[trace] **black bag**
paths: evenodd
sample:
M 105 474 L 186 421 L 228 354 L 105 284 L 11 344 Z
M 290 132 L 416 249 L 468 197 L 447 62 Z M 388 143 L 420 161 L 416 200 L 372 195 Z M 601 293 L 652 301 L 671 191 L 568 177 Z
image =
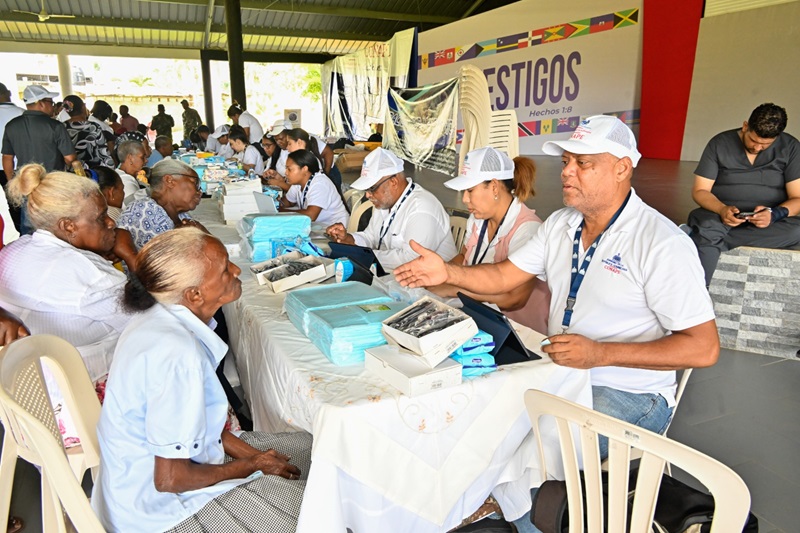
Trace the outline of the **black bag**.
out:
M 709 533 L 714 511 L 714 501 L 713 496 L 697 490 L 665 474 L 662 477 L 653 522 L 653 530 L 657 532 L 670 533 Z M 531 522 L 544 533 L 567 533 L 569 525 L 566 485 L 565 481 L 548 480 L 543 483 L 535 495 L 532 506 Z M 758 533 L 758 521 L 756 516 L 750 513 L 742 533 Z M 639 469 L 635 468 L 630 471 L 629 484 L 629 501 L 633 498 Z M 602 472 L 602 490 L 605 504 L 608 494 L 608 481 L 607 472 Z M 585 492 L 583 496 L 585 502 Z

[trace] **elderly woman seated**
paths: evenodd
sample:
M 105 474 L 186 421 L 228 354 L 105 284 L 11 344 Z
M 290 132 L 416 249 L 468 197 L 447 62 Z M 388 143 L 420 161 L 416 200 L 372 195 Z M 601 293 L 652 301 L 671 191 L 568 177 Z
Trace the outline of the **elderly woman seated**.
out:
M 156 164 L 151 170 L 150 179 L 150 197 L 134 201 L 126 206 L 118 221 L 119 228 L 130 234 L 135 251 L 139 250 L 152 238 L 171 229 L 187 226 L 193 226 L 204 229 L 198 222 L 194 221 L 188 213 L 196 208 L 202 196 L 198 174 L 190 166 L 178 160 L 164 159 Z M 129 240 L 123 233 L 123 240 Z
M 108 217 L 106 202 L 95 181 L 69 173 L 55 172 L 47 174 L 42 165 L 30 164 L 23 167 L 7 185 L 10 200 L 18 204 L 27 199 L 27 213 L 36 230 L 33 234 L 24 236 L 0 250 L 0 307 L 22 319 L 32 334 L 49 333 L 64 338 L 79 349 L 92 381 L 104 383 L 118 336 L 131 317 L 118 308 L 126 277 L 105 258 L 115 246 L 114 222 Z M 62 417 L 64 440 L 69 443 L 71 430 L 68 417 Z
M 214 370 L 228 348 L 209 327 L 215 312 L 223 305 L 237 299 L 241 295 L 240 269 L 230 261 L 223 243 L 196 228 L 168 231 L 149 242 L 140 252 L 138 271 L 125 286 L 124 306 L 139 315 L 126 328 L 117 347 L 98 428 L 101 456 L 100 474 L 91 501 L 106 529 L 116 531 L 294 531 L 310 464 L 311 436 L 307 433 L 271 434 L 252 432 L 237 437 L 224 430 L 227 402 Z
M 128 205 L 136 200 L 146 196 L 145 185 L 141 178 L 143 177 L 141 173 L 147 160 L 147 153 L 141 142 L 133 140 L 118 141 L 118 155 L 120 162 L 117 172 L 122 180 L 124 188 L 124 205 Z

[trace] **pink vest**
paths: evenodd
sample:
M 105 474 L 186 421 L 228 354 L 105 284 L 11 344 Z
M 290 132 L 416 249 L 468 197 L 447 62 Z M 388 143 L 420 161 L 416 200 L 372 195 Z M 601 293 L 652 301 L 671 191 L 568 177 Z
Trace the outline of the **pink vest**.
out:
M 550 300 L 551 294 L 545 282 L 537 279 L 533 290 L 525 306 L 519 310 L 504 312 L 508 317 L 517 322 L 544 334 L 548 333 L 547 327 L 549 315 Z M 521 204 L 521 209 L 510 231 L 504 236 L 499 238 L 495 247 L 494 263 L 498 263 L 507 259 L 509 254 L 509 244 L 516 231 L 523 223 L 535 221 L 542 223 L 541 219 L 530 209 L 526 205 Z M 465 245 L 464 265 L 468 265 L 476 246 L 480 229 L 479 224 L 476 222 L 472 229 L 470 239 Z

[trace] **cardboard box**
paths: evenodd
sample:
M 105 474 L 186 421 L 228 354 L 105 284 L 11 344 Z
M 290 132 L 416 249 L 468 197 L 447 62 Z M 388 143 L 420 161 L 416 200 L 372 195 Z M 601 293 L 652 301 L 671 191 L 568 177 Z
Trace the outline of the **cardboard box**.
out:
M 347 150 L 338 157 L 336 164 L 340 171 L 344 171 L 361 170 L 363 162 L 369 152 L 365 150 Z
M 261 274 L 267 271 L 283 265 L 288 261 L 302 259 L 300 258 L 305 257 L 303 253 L 295 251 L 266 261 L 251 265 L 249 268 L 252 274 L 253 274 L 260 285 L 264 285 L 266 281 Z
M 334 260 L 327 258 L 309 256 L 303 256 L 298 252 L 293 252 L 275 259 L 282 259 L 290 255 L 298 254 L 302 257 L 291 259 L 286 259 L 279 265 L 267 270 L 261 271 L 255 275 L 260 285 L 265 285 L 275 293 L 279 293 L 307 283 L 322 281 L 334 275 Z M 285 263 L 292 260 L 313 265 L 313 267 L 298 274 L 286 277 L 271 283 L 268 278 L 272 274 L 282 272 L 288 268 Z
M 478 328 L 473 319 L 461 311 L 429 297 L 425 297 L 406 309 L 394 315 L 383 322 L 383 333 L 389 343 L 397 344 L 413 352 L 431 368 L 435 367 L 445 359 L 454 351 L 478 332 Z M 426 302 L 433 302 L 437 308 L 450 310 L 458 315 L 465 319 L 442 330 L 421 337 L 416 337 L 387 325 L 411 308 Z
M 391 345 L 384 345 L 366 349 L 365 354 L 365 368 L 378 376 L 408 396 L 412 397 L 429 392 L 462 384 L 462 365 L 452 359 L 448 358 L 432 369 L 417 356 L 411 352 L 400 347 Z

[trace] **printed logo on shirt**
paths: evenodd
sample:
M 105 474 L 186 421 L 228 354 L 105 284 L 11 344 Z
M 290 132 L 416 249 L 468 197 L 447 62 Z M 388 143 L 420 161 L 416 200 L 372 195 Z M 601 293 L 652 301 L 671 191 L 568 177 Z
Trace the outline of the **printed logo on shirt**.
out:
M 629 271 L 623 264 L 619 251 L 611 258 L 601 260 L 605 269 L 610 271 L 615 274 Z

